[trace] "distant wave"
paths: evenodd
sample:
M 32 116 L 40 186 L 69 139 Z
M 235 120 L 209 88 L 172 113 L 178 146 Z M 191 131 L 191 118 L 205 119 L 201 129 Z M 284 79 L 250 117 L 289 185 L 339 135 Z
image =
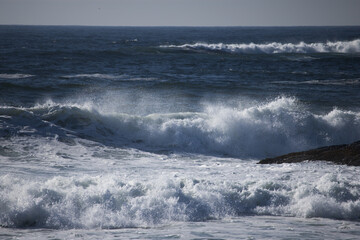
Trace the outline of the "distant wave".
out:
M 0 78 L 7 79 L 19 79 L 33 77 L 34 75 L 27 74 L 23 74 L 19 73 L 11 74 L 3 73 L 5 74 L 0 74 Z
M 243 158 L 260 158 L 273 156 L 294 151 L 298 151 L 326 145 L 348 143 L 360 139 L 360 112 L 346 111 L 336 108 L 325 114 L 316 114 L 309 111 L 294 98 L 283 97 L 254 106 L 234 108 L 221 105 L 209 104 L 203 112 L 184 112 L 163 114 L 159 113 L 144 116 L 138 115 L 131 115 L 118 112 L 107 112 L 105 107 L 90 102 L 79 104 L 60 104 L 51 102 L 28 109 L 5 107 L 0 108 L 0 115 L 6 115 L 12 118 L 7 119 L 5 129 L 15 132 L 22 127 L 15 124 L 22 124 L 28 129 L 31 125 L 39 135 L 45 129 L 44 125 L 49 126 L 46 135 L 56 130 L 57 135 L 61 131 L 67 131 L 77 136 L 88 138 L 105 144 L 126 145 L 146 150 L 159 149 L 167 149 L 171 151 L 178 151 L 207 154 L 218 154 Z
M 188 50 L 205 50 L 226 52 L 233 53 L 237 53 L 254 54 L 259 53 L 266 54 L 289 53 L 360 53 L 360 38 L 352 41 L 344 41 L 330 42 L 330 41 L 322 43 L 321 42 L 315 43 L 307 43 L 303 42 L 295 43 L 282 43 L 276 42 L 260 44 L 252 43 L 247 44 L 243 43 L 237 44 L 232 44 L 216 43 L 212 44 L 204 43 L 200 43 L 177 45 L 161 45 L 160 48 L 168 48 Z
M 281 84 L 295 84 L 293 85 L 300 84 L 319 85 L 334 85 L 338 86 L 355 85 L 360 85 L 360 79 L 358 78 L 354 78 L 356 79 L 346 79 L 328 80 L 317 80 L 299 81 L 276 81 L 272 83 Z
M 77 78 L 81 78 L 100 79 L 117 80 L 122 79 L 120 80 L 139 81 L 149 81 L 156 80 L 156 78 L 152 78 L 140 77 L 131 76 L 124 74 L 111 74 L 93 73 L 89 74 L 85 73 L 84 74 L 80 74 L 66 75 L 61 77 L 67 79 Z
M 64 78 L 93 78 L 110 79 L 117 79 L 123 77 L 123 75 L 104 74 L 97 73 L 94 73 L 90 74 L 77 74 L 61 76 Z

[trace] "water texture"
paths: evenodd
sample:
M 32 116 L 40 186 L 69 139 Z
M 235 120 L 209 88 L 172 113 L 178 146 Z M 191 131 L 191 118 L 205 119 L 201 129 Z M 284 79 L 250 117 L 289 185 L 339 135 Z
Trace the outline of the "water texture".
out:
M 98 27 L 0 26 L 0 239 L 114 239 L 119 238 L 164 239 L 168 238 L 191 239 L 270 239 L 355 239 L 360 233 L 360 173 L 358 168 L 321 162 L 275 165 L 256 165 L 257 161 L 263 158 L 329 145 L 350 143 L 360 139 L 360 27 L 322 27 L 260 28 L 232 27 L 228 28 Z

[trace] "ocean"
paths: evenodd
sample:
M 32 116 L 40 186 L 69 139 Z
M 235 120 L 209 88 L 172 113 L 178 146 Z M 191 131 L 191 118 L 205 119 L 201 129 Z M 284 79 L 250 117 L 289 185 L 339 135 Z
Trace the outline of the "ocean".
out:
M 262 165 L 256 163 L 263 158 L 330 145 L 351 143 L 360 139 L 360 27 L 93 27 L 71 26 L 0 26 L 0 239 L 358 239 L 360 235 L 360 168 L 323 162 L 305 162 L 293 164 Z

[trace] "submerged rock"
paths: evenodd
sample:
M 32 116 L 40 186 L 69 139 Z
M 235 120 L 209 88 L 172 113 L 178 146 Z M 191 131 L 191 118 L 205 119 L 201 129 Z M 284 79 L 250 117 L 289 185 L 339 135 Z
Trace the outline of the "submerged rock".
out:
M 286 163 L 295 163 L 305 161 L 328 161 L 337 164 L 347 165 L 352 166 L 360 166 L 360 140 L 351 144 L 338 145 L 328 146 L 301 152 L 297 152 L 284 155 L 272 158 L 267 158 L 260 161 L 259 164 L 272 164 L 277 163 L 275 164 Z

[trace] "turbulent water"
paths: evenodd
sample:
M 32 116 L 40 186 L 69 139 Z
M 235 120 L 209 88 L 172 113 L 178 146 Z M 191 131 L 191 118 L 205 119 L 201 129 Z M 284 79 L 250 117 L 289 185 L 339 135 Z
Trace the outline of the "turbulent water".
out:
M 323 162 L 274 165 L 256 165 L 259 159 L 328 145 L 349 143 L 360 140 L 360 27 L 224 28 L 54 27 L 16 26 L 0 26 L 0 239 L 112 239 L 117 238 L 134 239 L 235 239 L 239 238 L 262 239 L 357 239 L 360 233 L 360 168 L 341 166 Z

